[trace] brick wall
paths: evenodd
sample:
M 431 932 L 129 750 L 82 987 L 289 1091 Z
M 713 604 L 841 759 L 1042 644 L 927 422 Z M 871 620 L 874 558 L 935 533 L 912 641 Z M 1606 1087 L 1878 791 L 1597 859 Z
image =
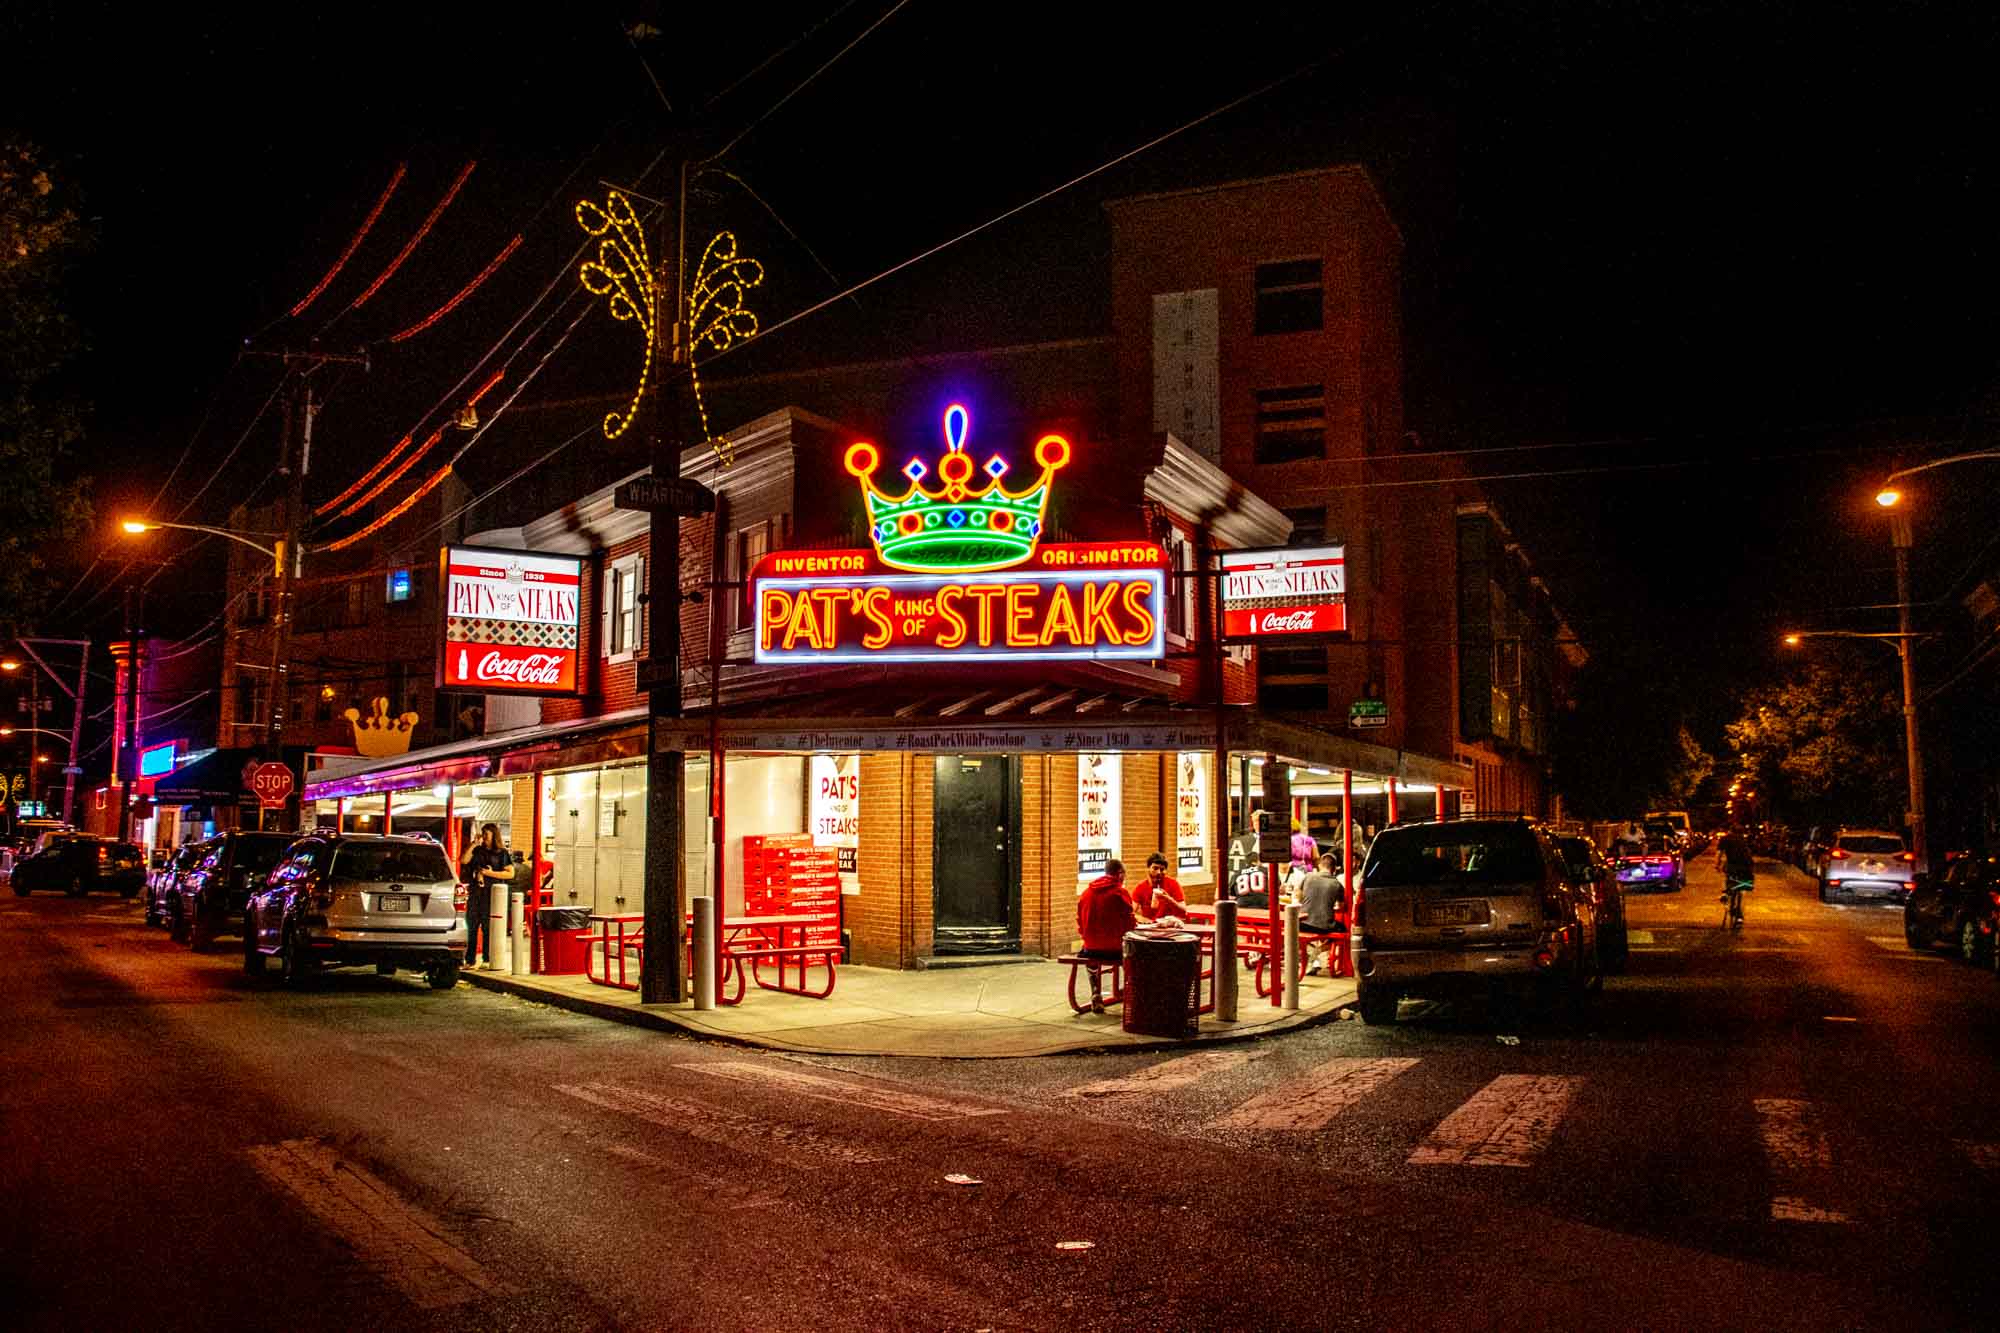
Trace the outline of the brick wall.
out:
M 1118 853 L 1126 868 L 1128 885 L 1135 885 L 1143 875 L 1145 858 L 1154 850 L 1167 851 L 1172 835 L 1171 823 L 1162 827 L 1162 761 L 1168 757 L 1157 753 L 1129 753 L 1122 756 L 1121 849 Z
M 1078 763 L 1074 754 L 1056 754 L 1045 757 L 1048 819 L 1045 852 L 1049 868 L 1050 899 L 1048 907 L 1053 955 L 1081 947 L 1076 922 L 1077 876 L 1077 829 Z
M 847 899 L 847 922 L 853 938 L 854 961 L 883 967 L 907 967 L 930 952 L 933 929 L 932 883 L 934 759 L 928 754 L 869 753 L 861 756 L 861 810 L 858 853 L 858 894 Z
M 1060 953 L 1067 942 L 1056 937 L 1064 932 L 1066 895 L 1057 892 L 1058 881 L 1067 888 L 1068 878 L 1059 876 L 1050 852 L 1049 832 L 1058 817 L 1051 804 L 1050 757 L 1031 753 L 1019 759 L 1022 817 L 1019 832 L 1021 852 L 1022 953 L 1050 956 Z

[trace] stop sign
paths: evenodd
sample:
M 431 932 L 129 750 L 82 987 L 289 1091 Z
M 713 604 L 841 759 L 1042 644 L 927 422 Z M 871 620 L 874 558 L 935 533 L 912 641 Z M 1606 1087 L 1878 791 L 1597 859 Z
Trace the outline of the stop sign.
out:
M 282 807 L 293 792 L 294 781 L 292 773 L 287 765 L 275 762 L 258 763 L 246 773 L 246 784 L 263 807 Z

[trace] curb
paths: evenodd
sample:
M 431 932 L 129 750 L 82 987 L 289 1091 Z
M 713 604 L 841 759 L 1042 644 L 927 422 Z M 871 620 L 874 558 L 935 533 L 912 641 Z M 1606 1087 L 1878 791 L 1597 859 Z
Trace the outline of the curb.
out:
M 1025 1053 L 1014 1052 L 941 1054 L 930 1051 L 908 1052 L 810 1047 L 754 1035 L 724 1033 L 693 1025 L 673 1011 L 611 1003 L 522 983 L 506 973 L 461 972 L 460 979 L 475 988 L 508 995 L 578 1014 L 734 1047 L 813 1056 L 958 1060 L 1032 1059 L 1093 1055 L 1144 1054 L 1227 1045 L 1306 1030 L 1338 1020 L 1343 1011 L 1355 1008 L 1355 1001 L 1346 1001 L 1275 1024 L 1202 1034 L 1193 1039 L 1151 1038 L 1142 1041 L 1078 1045 Z

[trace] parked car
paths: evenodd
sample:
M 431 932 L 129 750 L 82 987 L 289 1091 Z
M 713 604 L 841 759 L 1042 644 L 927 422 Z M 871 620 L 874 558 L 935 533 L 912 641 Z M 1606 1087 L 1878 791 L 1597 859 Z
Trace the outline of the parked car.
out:
M 95 890 L 110 889 L 127 898 L 135 897 L 144 884 L 144 853 L 134 844 L 83 833 L 52 833 L 43 835 L 38 849 L 15 864 L 10 880 L 15 895 L 25 896 L 36 890 L 60 889 L 71 896 L 81 896 Z
M 276 958 L 286 983 L 300 986 L 324 967 L 370 964 L 387 976 L 402 968 L 422 972 L 434 990 L 455 986 L 466 945 L 466 895 L 444 853 L 434 839 L 406 836 L 315 834 L 299 839 L 251 897 L 244 914 L 244 966 L 251 976 L 263 976 L 269 959 Z
M 1599 953 L 1606 974 L 1623 974 L 1629 961 L 1629 947 L 1624 890 L 1610 864 L 1590 838 L 1584 835 L 1557 833 L 1553 839 L 1571 874 L 1572 882 L 1592 895 L 1597 909 Z
M 1943 875 L 1919 875 L 1904 908 L 1904 931 L 1911 948 L 1948 948 L 1970 963 L 1989 962 L 1994 949 L 1996 914 L 2000 914 L 2000 855 L 1964 856 L 1953 859 Z
M 265 872 L 278 864 L 298 835 L 277 831 L 236 830 L 222 834 L 205 845 L 205 854 L 192 868 L 178 878 L 169 908 L 172 937 L 200 951 L 217 936 L 241 921 L 248 898 Z
M 1892 831 L 1842 828 L 1836 831 L 1820 858 L 1819 901 L 1831 902 L 1836 894 L 1851 897 L 1884 897 L 1899 900 L 1909 897 L 1916 875 L 1915 856 L 1907 848 L 1901 835 Z
M 1678 892 L 1685 888 L 1685 862 L 1675 840 L 1665 836 L 1654 836 L 1650 834 L 1638 852 L 1625 852 L 1610 859 L 1616 879 L 1625 891 L 1654 890 Z
M 1352 928 L 1360 1013 L 1367 1024 L 1393 1023 L 1402 997 L 1446 997 L 1474 991 L 1512 995 L 1533 991 L 1560 993 L 1577 1003 L 1602 984 L 1595 896 L 1574 884 L 1561 853 L 1543 827 L 1523 817 L 1405 822 L 1383 830 L 1369 849 Z
M 180 879 L 193 869 L 207 853 L 212 842 L 190 842 L 172 852 L 163 866 L 149 873 L 144 897 L 145 923 L 149 926 L 165 925 L 173 920 L 173 903 Z

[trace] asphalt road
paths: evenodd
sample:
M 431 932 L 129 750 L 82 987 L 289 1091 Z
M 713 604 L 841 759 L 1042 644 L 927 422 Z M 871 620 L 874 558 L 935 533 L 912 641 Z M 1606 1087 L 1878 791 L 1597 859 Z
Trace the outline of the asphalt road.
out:
M 1990 1327 L 2000 1135 L 1995 1106 L 2000 978 L 1908 951 L 1893 910 L 1820 906 L 1798 876 L 1765 866 L 1741 936 L 1721 932 L 1712 872 L 1697 867 L 1687 893 L 1635 900 L 1632 974 L 1612 981 L 1588 1026 L 1408 1004 L 1394 1029 L 1347 1022 L 1200 1053 L 977 1062 L 795 1059 L 666 1037 L 463 988 L 443 994 L 364 972 L 337 973 L 302 995 L 248 980 L 231 950 L 192 956 L 116 899 L 0 898 L 0 1200 L 0 1300 L 13 1327 L 553 1328 L 926 1327 Z

